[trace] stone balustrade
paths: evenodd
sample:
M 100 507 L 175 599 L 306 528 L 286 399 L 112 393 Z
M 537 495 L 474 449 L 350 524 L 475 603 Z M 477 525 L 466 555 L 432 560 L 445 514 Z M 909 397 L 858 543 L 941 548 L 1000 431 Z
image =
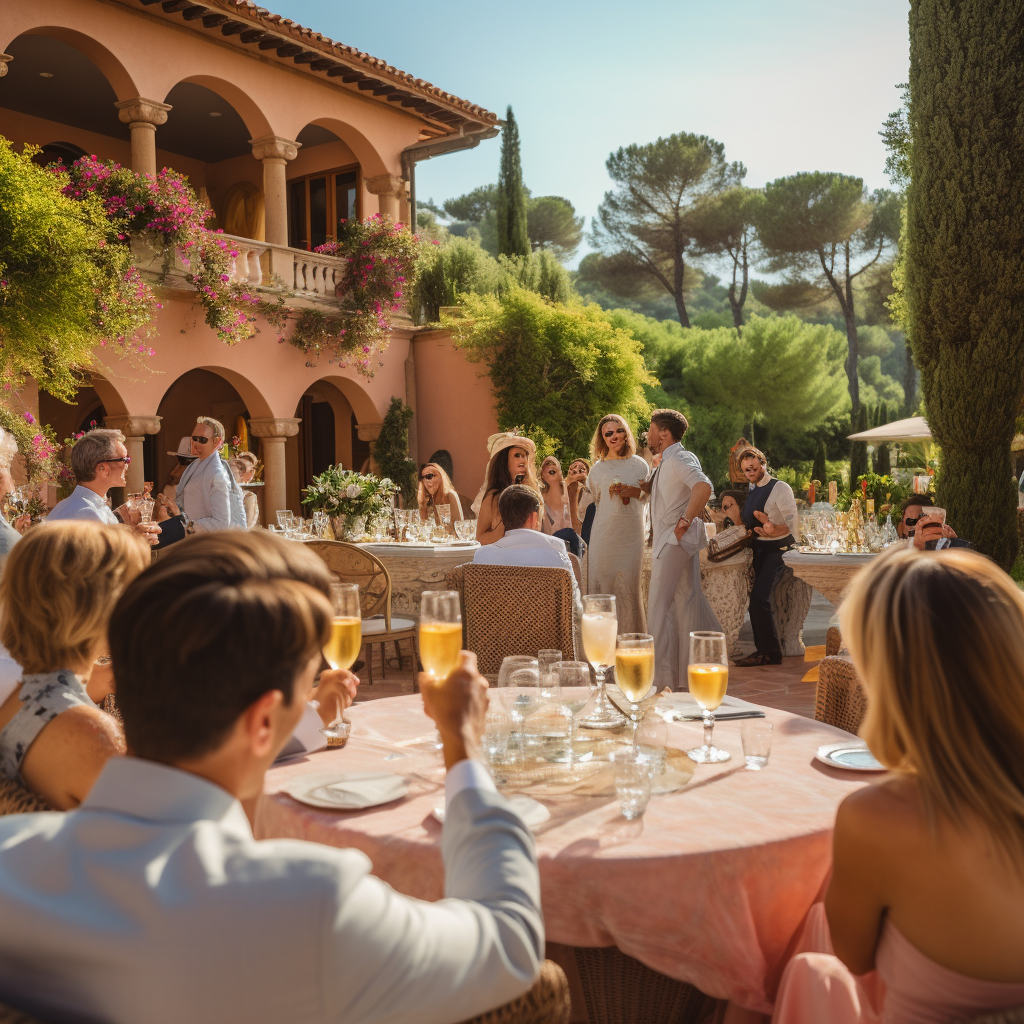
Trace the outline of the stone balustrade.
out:
M 232 274 L 232 281 L 254 287 L 278 285 L 299 296 L 315 300 L 333 300 L 344 277 L 345 261 L 339 258 L 230 235 L 222 235 L 237 253 Z

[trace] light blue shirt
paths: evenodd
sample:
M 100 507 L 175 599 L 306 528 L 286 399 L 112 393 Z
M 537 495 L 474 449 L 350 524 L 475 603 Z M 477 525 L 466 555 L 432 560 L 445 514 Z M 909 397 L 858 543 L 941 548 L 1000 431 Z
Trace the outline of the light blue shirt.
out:
M 79 484 L 70 496 L 57 503 L 46 518 L 48 522 L 63 520 L 91 520 L 110 525 L 118 525 L 119 521 L 103 499 L 94 491 Z

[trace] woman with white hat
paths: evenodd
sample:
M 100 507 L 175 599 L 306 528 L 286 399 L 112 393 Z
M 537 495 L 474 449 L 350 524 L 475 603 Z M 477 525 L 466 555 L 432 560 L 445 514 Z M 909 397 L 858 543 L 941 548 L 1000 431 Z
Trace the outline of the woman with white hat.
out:
M 488 439 L 489 460 L 484 482 L 472 506 L 478 515 L 477 521 L 476 538 L 481 544 L 491 544 L 504 536 L 505 528 L 498 511 L 498 497 L 504 489 L 514 483 L 520 483 L 539 491 L 534 462 L 536 447 L 533 441 L 513 431 L 491 435 Z

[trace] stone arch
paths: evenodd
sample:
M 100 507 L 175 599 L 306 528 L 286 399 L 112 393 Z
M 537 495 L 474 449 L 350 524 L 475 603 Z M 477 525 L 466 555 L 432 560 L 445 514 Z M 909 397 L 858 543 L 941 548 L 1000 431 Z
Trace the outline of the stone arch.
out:
M 183 82 L 200 85 L 219 95 L 235 109 L 244 122 L 251 134 L 251 138 L 256 139 L 274 134 L 269 121 L 260 107 L 245 91 L 230 81 L 214 76 L 201 74 L 187 76 L 173 83 L 167 90 L 161 100 L 165 100 L 175 86 Z
M 329 130 L 351 149 L 358 161 L 364 178 L 372 177 L 391 173 L 377 149 L 363 133 L 351 125 L 334 117 L 321 117 L 311 119 L 297 126 L 292 137 L 296 137 L 307 125 L 315 125 Z
M 258 418 L 267 418 L 275 416 L 271 406 L 258 387 L 237 370 L 217 365 L 204 364 L 189 367 L 169 382 L 160 397 L 158 404 L 162 404 L 171 388 L 187 373 L 197 369 L 204 370 L 219 376 L 232 386 L 244 403 L 251 417 Z M 197 415 L 202 412 L 197 410 Z
M 296 394 L 292 405 L 297 405 L 304 393 L 322 384 L 331 385 L 343 395 L 354 413 L 359 425 L 378 424 L 382 420 L 382 415 L 369 395 L 354 379 L 338 374 L 325 374 L 312 383 L 306 385 Z
M 99 397 L 108 416 L 126 416 L 130 415 L 127 403 L 118 390 L 115 384 L 101 374 L 91 373 L 91 385 Z
M 48 36 L 72 46 L 92 61 L 106 78 L 116 94 L 118 101 L 136 98 L 139 94 L 139 90 L 132 77 L 119 57 L 95 38 L 75 29 L 47 24 L 23 28 L 0 48 L 4 49 L 22 35 Z

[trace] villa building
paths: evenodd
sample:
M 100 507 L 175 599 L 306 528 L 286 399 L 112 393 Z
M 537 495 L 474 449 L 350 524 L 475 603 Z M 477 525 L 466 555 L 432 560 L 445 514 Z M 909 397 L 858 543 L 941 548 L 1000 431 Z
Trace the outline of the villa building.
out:
M 15 143 L 42 146 L 45 159 L 69 162 L 86 153 L 154 175 L 163 166 L 182 172 L 210 206 L 237 253 L 235 280 L 283 293 L 287 306 L 329 309 L 338 301 L 331 283 L 341 261 L 311 251 L 335 234 L 338 219 L 384 214 L 405 223 L 415 216 L 415 167 L 420 160 L 474 146 L 498 133 L 497 116 L 392 66 L 242 0 L 0 0 L 0 134 Z M 489 382 L 454 349 L 445 333 L 418 329 L 401 316 L 372 380 L 324 359 L 316 366 L 264 322 L 255 338 L 229 347 L 205 323 L 194 293 L 163 283 L 156 286 L 160 302 L 151 357 L 142 368 L 97 353 L 100 369 L 72 407 L 30 387 L 19 399 L 63 438 L 95 419 L 125 431 L 130 455 L 129 490 L 151 479 L 158 490 L 174 463 L 170 455 L 201 413 L 222 419 L 230 435 L 244 427 L 265 463 L 263 513 L 270 522 L 278 508 L 299 509 L 300 489 L 330 463 L 359 469 L 369 456 L 391 396 L 399 396 L 415 410 L 411 453 L 421 461 L 440 447 L 453 453 L 458 490 L 474 494 L 486 462 L 485 439 L 496 423 Z

